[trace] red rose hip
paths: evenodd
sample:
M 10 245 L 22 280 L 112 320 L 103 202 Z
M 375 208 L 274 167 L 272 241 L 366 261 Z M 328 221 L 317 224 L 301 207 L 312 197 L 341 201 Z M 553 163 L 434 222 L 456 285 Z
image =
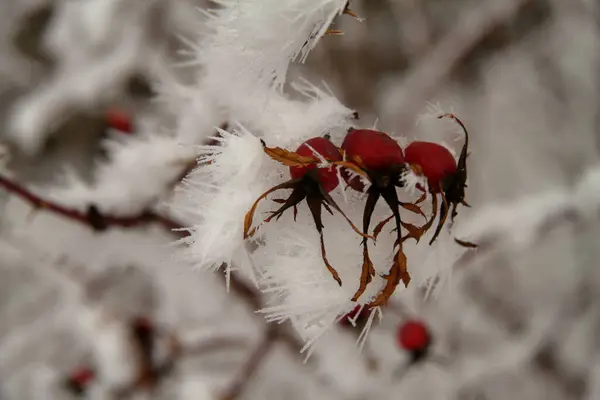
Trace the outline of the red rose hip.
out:
M 134 130 L 132 119 L 130 115 L 124 111 L 120 109 L 116 108 L 111 108 L 106 111 L 105 118 L 105 122 L 108 127 L 127 134 L 133 134 Z
M 369 232 L 370 222 L 378 200 L 381 196 L 391 209 L 395 222 L 398 237 L 395 246 L 399 247 L 388 275 L 384 276 L 387 282 L 384 288 L 375 300 L 369 304 L 370 307 L 384 305 L 393 293 L 401 279 L 407 286 L 410 280 L 410 276 L 407 271 L 406 258 L 402 250 L 401 229 L 402 222 L 400 216 L 399 208 L 402 204 L 398 199 L 396 188 L 404 185 L 401 177 L 406 168 L 403 151 L 397 142 L 384 132 L 364 129 L 350 129 L 347 134 L 341 147 L 344 152 L 345 159 L 361 168 L 366 174 L 371 184 L 367 191 L 367 198 L 363 215 L 363 232 Z M 369 256 L 367 240 L 363 240 L 363 262 L 359 288 L 351 299 L 356 302 L 371 281 L 375 274 L 375 270 Z M 359 177 L 350 178 L 350 173 L 346 170 L 342 176 L 353 189 L 363 192 L 365 188 Z
M 423 322 L 416 320 L 409 320 L 404 322 L 398 327 L 397 336 L 397 342 L 400 348 L 410 353 L 412 358 L 412 362 L 416 362 L 426 356 L 431 345 L 431 336 L 427 327 Z
M 333 214 L 332 209 L 338 211 L 347 221 L 356 232 L 365 237 L 347 217 L 329 194 L 339 185 L 336 162 L 340 162 L 342 158 L 340 151 L 327 137 L 314 137 L 301 144 L 295 152 L 291 152 L 278 148 L 268 148 L 263 141 L 264 151 L 272 158 L 289 167 L 291 179 L 273 187 L 259 197 L 245 216 L 244 225 L 244 238 L 247 239 L 253 236 L 257 228 L 251 229 L 253 216 L 259 202 L 273 192 L 282 189 L 291 189 L 292 192 L 287 199 L 278 199 L 273 201 L 282 204 L 280 208 L 271 212 L 269 217 L 263 221 L 269 223 L 273 218 L 279 219 L 287 209 L 293 208 L 295 221 L 297 212 L 297 205 L 305 199 L 312 216 L 317 230 L 320 236 L 321 253 L 325 266 L 340 286 L 342 282 L 337 272 L 331 265 L 327 259 L 323 235 L 322 208 Z M 325 166 L 319 164 L 330 164 Z
M 329 168 L 317 168 L 317 164 L 309 164 L 305 166 L 290 166 L 290 174 L 293 179 L 300 179 L 310 172 L 316 172 L 322 188 L 328 193 L 332 191 L 338 186 L 339 182 L 336 168 L 332 166 Z M 296 154 L 309 157 L 314 157 L 316 153 L 326 159 L 332 161 L 342 161 L 342 156 L 339 151 L 328 139 L 321 137 L 316 137 L 306 141 L 296 150 Z
M 457 162 L 447 148 L 435 143 L 417 141 L 409 144 L 405 150 L 405 160 L 417 174 L 423 176 L 427 179 L 429 190 L 432 196 L 432 206 L 433 214 L 430 220 L 421 228 L 423 232 L 430 228 L 437 214 L 437 194 L 441 195 L 442 200 L 439 211 L 440 215 L 438 225 L 429 243 L 431 245 L 441 232 L 449 212 L 450 206 L 452 207 L 451 217 L 452 222 L 457 214 L 456 209 L 459 204 L 470 206 L 464 201 L 467 175 L 466 159 L 468 155 L 468 143 L 469 139 L 467 130 L 462 121 L 452 114 L 446 114 L 439 117 L 452 118 L 460 125 L 465 135 L 465 141 Z
M 444 178 L 452 174 L 456 173 L 457 165 L 455 158 L 448 149 L 443 146 L 436 143 L 424 142 L 420 141 L 416 141 L 409 144 L 405 150 L 405 158 L 407 163 L 420 167 L 420 173 L 427 177 L 429 188 L 433 193 L 440 193 L 440 184 Z
M 89 385 L 95 377 L 95 373 L 91 368 L 87 367 L 79 367 L 69 374 L 69 375 L 64 383 L 67 389 L 74 394 L 79 395 L 83 395 Z

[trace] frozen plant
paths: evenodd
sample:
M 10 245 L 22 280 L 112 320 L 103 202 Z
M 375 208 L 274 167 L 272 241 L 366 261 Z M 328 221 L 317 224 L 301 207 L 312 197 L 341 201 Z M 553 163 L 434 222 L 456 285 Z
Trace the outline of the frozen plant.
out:
M 321 89 L 303 80 L 288 83 L 299 99 L 283 89 L 290 63 L 304 60 L 337 14 L 349 13 L 346 2 L 327 0 L 292 0 L 288 1 L 223 1 L 219 10 L 210 14 L 209 25 L 212 29 L 196 47 L 199 74 L 196 85 L 187 89 L 189 93 L 196 91 L 198 98 L 212 98 L 224 111 L 230 124 L 229 130 L 220 129 L 210 145 L 200 146 L 199 166 L 186 179 L 187 200 L 177 206 L 193 213 L 189 236 L 181 241 L 185 245 L 182 256 L 201 269 L 226 268 L 227 275 L 235 268 L 253 279 L 263 293 L 271 294 L 271 304 L 261 311 L 269 321 L 290 321 L 306 340 L 308 348 L 358 303 L 373 310 L 386 305 L 392 295 L 411 283 L 411 253 L 424 244 L 418 240 L 429 231 L 436 214 L 427 222 L 421 220 L 425 215 L 408 189 L 419 188 L 426 198 L 428 186 L 437 209 L 437 194 L 442 193 L 440 224 L 430 242 L 438 237 L 451 204 L 453 220 L 457 204 L 464 204 L 467 139 L 458 161 L 441 145 L 426 143 L 424 149 L 411 148 L 412 159 L 406 159 L 397 139 L 383 132 L 360 128 L 357 114 L 341 104 L 330 91 Z M 437 271 L 419 270 L 412 285 L 420 285 L 428 281 Z M 182 121 L 203 110 L 185 106 L 177 117 Z M 450 156 L 443 164 L 436 163 L 434 151 L 440 148 Z M 396 233 L 383 231 L 385 223 L 393 217 Z M 365 340 L 376 313 L 372 314 L 360 340 Z M 383 199 L 393 214 L 390 219 L 378 200 Z M 448 123 L 463 123 L 452 115 Z M 382 221 L 373 228 L 370 221 Z

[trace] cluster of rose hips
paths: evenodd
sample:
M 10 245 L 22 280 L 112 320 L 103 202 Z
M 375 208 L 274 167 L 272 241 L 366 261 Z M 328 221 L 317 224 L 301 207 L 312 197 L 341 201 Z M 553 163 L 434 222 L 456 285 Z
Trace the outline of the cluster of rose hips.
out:
M 350 128 L 340 147 L 333 145 L 328 136 L 311 138 L 303 143 L 293 152 L 279 148 L 270 148 L 263 142 L 265 154 L 289 167 L 291 179 L 273 187 L 259 197 L 245 216 L 244 225 L 244 239 L 254 236 L 257 228 L 252 228 L 253 217 L 259 202 L 275 191 L 286 189 L 293 190 L 288 198 L 273 200 L 282 205 L 263 221 L 278 219 L 286 210 L 293 208 L 295 220 L 297 212 L 296 206 L 305 199 L 313 218 L 320 237 L 322 260 L 335 280 L 341 285 L 341 280 L 337 272 L 327 259 L 323 235 L 322 208 L 333 214 L 332 209 L 338 211 L 362 238 L 363 261 L 359 288 L 351 299 L 356 302 L 363 293 L 375 274 L 374 266 L 369 256 L 368 239 L 375 239 L 385 224 L 393 218 L 396 226 L 397 239 L 393 246 L 397 249 L 389 273 L 382 277 L 387 280 L 385 286 L 368 307 L 385 305 L 401 280 L 407 287 L 411 279 L 407 269 L 407 260 L 402 248 L 403 242 L 409 238 L 417 240 L 431 227 L 437 215 L 438 195 L 441 199 L 439 221 L 430 243 L 434 242 L 440 233 L 449 213 L 454 221 L 458 204 L 469 205 L 464 201 L 467 176 L 466 162 L 468 149 L 468 133 L 463 123 L 454 114 L 444 114 L 438 118 L 451 118 L 460 125 L 465 135 L 464 145 L 457 161 L 448 149 L 436 143 L 417 141 L 410 143 L 403 151 L 398 142 L 385 133 L 373 130 Z M 405 176 L 409 170 L 427 179 L 428 191 L 432 198 L 432 216 L 421 228 L 402 221 L 400 207 L 424 215 L 418 204 L 425 200 L 428 194 L 426 188 L 416 185 L 424 194 L 414 203 L 406 203 L 399 201 L 397 189 L 405 187 Z M 364 208 L 362 232 L 353 224 L 329 194 L 339 185 L 339 176 L 355 191 L 368 194 Z M 383 198 L 393 214 L 374 228 L 373 235 L 369 235 L 371 219 L 379 198 Z M 460 244 L 472 248 L 473 244 L 456 240 Z M 409 232 L 403 237 L 402 228 Z M 363 180 L 370 182 L 367 188 Z

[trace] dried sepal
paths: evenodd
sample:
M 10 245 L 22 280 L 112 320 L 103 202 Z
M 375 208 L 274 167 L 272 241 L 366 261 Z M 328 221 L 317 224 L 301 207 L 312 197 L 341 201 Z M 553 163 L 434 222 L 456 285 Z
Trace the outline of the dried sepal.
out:
M 363 177 L 369 179 L 368 175 L 364 169 L 358 163 L 351 161 L 346 161 L 333 161 L 330 163 L 336 166 L 346 168 Z
M 332 207 L 341 214 L 355 232 L 365 239 L 375 239 L 374 236 L 368 235 L 368 232 L 361 232 L 355 225 L 347 216 L 329 194 L 322 190 L 321 189 L 321 194 L 324 200 L 323 204 L 327 209 L 328 205 Z M 330 209 L 329 212 L 333 215 Z
M 386 224 L 395 216 L 392 215 L 378 223 L 375 228 L 373 232 L 373 236 L 375 237 L 375 240 L 379 235 L 383 229 Z
M 366 288 L 371 281 L 376 272 L 373 264 L 370 259 L 367 247 L 365 246 L 363 249 L 363 263 L 359 283 L 359 287 L 353 296 L 351 300 L 356 302 L 364 292 Z
M 244 236 L 244 239 L 248 239 L 254 235 L 258 227 L 251 229 L 254 214 L 258 205 L 260 201 L 264 199 L 270 194 L 278 190 L 283 189 L 293 189 L 298 180 L 290 180 L 275 186 L 271 188 L 259 196 L 255 201 L 248 212 L 246 214 L 244 218 L 244 228 L 243 232 Z
M 399 248 L 394 258 L 394 261 L 388 274 L 382 277 L 387 280 L 384 287 L 374 300 L 367 305 L 369 308 L 386 305 L 389 299 L 393 294 L 398 284 L 402 281 L 407 288 L 411 280 L 410 276 L 407 269 L 407 259 L 400 244 Z
M 359 286 L 352 298 L 352 301 L 357 301 L 359 297 L 363 294 L 366 289 L 367 285 L 371 282 L 372 278 L 375 274 L 374 266 L 369 256 L 368 245 L 366 237 L 362 242 L 363 248 L 363 261 Z M 368 196 L 365 205 L 363 216 L 363 231 L 368 233 L 370 223 L 375 206 L 380 196 L 379 191 L 372 188 L 368 190 Z
M 271 148 L 266 146 L 265 141 L 260 141 L 263 145 L 263 149 L 266 154 L 272 159 L 281 163 L 286 166 L 291 167 L 300 167 L 305 166 L 311 164 L 319 163 L 320 161 L 317 157 L 302 156 L 296 153 L 282 148 L 276 147 Z
M 421 195 L 414 204 L 417 205 L 426 200 L 427 196 L 427 193 L 428 192 L 424 191 L 423 192 Z
M 417 204 L 418 203 L 411 203 L 399 202 L 399 205 L 403 208 L 407 210 L 420 215 L 426 218 L 425 214 L 422 210 Z
M 324 200 L 320 197 L 312 195 L 306 198 L 309 209 L 312 215 L 318 232 L 320 236 L 320 240 L 321 252 L 322 259 L 326 267 L 336 281 L 341 287 L 342 282 L 340 277 L 336 270 L 329 262 L 327 258 L 326 252 L 326 248 L 324 243 L 324 239 L 323 230 L 324 226 L 322 222 L 321 207 L 324 202 Z
M 440 216 L 439 221 L 433 236 L 429 242 L 430 246 L 437 238 L 441 232 L 446 220 L 449 213 L 449 206 L 445 195 L 443 191 L 441 191 L 440 194 L 442 198 L 442 202 L 440 206 L 440 212 L 439 210 Z
M 477 244 L 467 241 L 462 240 L 455 238 L 454 237 L 454 241 L 458 244 L 464 247 L 472 249 L 475 249 L 479 247 Z
M 402 243 L 403 242 L 410 238 L 416 239 L 417 244 L 423 234 L 423 229 L 412 224 L 406 222 L 402 222 L 402 227 L 403 227 L 408 231 L 407 235 L 401 238 Z

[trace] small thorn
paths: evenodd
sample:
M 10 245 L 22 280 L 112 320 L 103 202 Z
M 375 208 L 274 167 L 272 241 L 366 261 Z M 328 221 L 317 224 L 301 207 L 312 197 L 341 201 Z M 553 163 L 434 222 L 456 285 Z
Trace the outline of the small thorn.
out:
M 260 139 L 260 141 L 263 147 L 267 147 L 266 142 L 262 139 Z

